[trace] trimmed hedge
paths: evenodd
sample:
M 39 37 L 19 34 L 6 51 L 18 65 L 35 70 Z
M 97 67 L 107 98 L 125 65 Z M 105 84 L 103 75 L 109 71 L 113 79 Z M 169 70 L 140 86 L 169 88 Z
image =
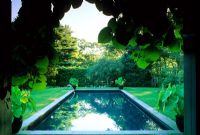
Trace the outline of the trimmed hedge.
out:
M 79 80 L 79 85 L 77 86 L 85 86 L 87 83 L 88 82 L 85 76 L 86 69 L 84 68 L 68 68 L 62 67 L 64 68 L 58 68 L 58 74 L 56 75 L 54 79 L 55 79 L 55 83 L 53 84 L 52 85 L 49 81 L 48 85 L 53 86 L 62 86 L 60 87 L 67 86 L 69 84 L 69 80 L 71 77 L 76 78 Z

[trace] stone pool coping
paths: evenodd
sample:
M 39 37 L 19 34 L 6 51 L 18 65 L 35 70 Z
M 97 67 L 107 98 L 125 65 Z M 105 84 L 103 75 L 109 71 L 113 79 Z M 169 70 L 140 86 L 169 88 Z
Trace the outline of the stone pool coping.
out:
M 21 128 L 23 130 L 20 130 L 18 134 L 27 134 L 25 135 L 32 134 L 43 134 L 58 135 L 63 134 L 70 135 L 68 134 L 77 135 L 85 134 L 92 135 L 99 135 L 104 134 L 115 135 L 124 134 L 128 135 L 141 134 L 145 135 L 158 134 L 166 135 L 169 134 L 175 135 L 182 134 L 179 130 L 177 130 L 176 124 L 174 121 L 163 115 L 151 107 L 124 90 L 111 90 L 105 89 L 107 90 L 96 90 L 99 91 L 120 91 L 124 94 L 129 98 L 131 99 L 138 105 L 149 113 L 153 116 L 160 120 L 165 124 L 169 126 L 172 130 L 163 130 L 159 131 L 145 130 L 132 130 L 112 131 L 73 131 L 53 130 L 27 130 L 29 126 L 31 126 L 39 121 L 43 118 L 45 117 L 55 108 L 67 97 L 72 93 L 75 91 L 73 90 L 71 90 L 47 106 L 24 121 Z M 79 90 L 82 91 L 94 91 L 92 90 Z
M 30 135 L 30 134 L 39 135 L 47 135 L 45 134 L 52 135 L 156 135 L 154 134 L 159 135 L 183 135 L 183 134 L 176 130 L 164 130 L 160 131 L 144 130 L 132 130 L 116 131 L 68 131 L 58 130 L 54 131 L 50 130 L 42 131 L 43 130 L 32 131 L 28 130 L 26 131 L 21 131 L 17 134 Z

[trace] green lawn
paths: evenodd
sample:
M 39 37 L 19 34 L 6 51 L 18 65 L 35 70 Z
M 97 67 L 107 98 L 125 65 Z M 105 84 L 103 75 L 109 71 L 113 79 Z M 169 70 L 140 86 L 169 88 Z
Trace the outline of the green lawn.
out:
M 65 87 L 57 87 L 55 88 L 48 88 L 44 90 L 34 90 L 31 92 L 31 96 L 32 96 L 36 103 L 36 107 L 37 111 L 43 108 L 61 96 L 66 93 L 69 88 Z M 138 87 L 140 88 L 125 87 L 124 90 L 125 90 L 132 94 L 147 104 L 154 108 L 155 108 L 157 102 L 157 98 L 159 93 L 159 88 L 146 88 Z M 173 120 L 175 120 L 175 112 L 170 112 L 166 110 L 163 114 L 167 116 Z M 27 112 L 26 114 L 25 112 L 24 119 L 25 119 L 29 117 L 36 112 Z M 96 89 L 94 88 L 80 87 L 76 88 L 79 90 L 84 89 Z M 100 88 L 95 88 L 98 89 L 102 89 Z
M 34 100 L 36 104 L 36 112 L 26 112 L 23 117 L 23 119 L 25 119 L 29 117 L 46 106 L 52 102 L 56 99 L 60 97 L 61 96 L 66 93 L 69 88 L 63 87 L 58 87 L 54 88 L 48 88 L 44 90 L 34 90 L 31 92 L 31 96 Z
M 147 104 L 152 107 L 155 108 L 157 102 L 159 91 L 161 89 L 157 88 L 146 88 L 138 87 L 140 88 L 125 87 L 124 90 L 128 91 L 130 93 Z M 164 112 L 160 112 L 167 116 L 173 120 L 175 120 L 175 112 L 171 111 L 164 110 L 166 111 Z

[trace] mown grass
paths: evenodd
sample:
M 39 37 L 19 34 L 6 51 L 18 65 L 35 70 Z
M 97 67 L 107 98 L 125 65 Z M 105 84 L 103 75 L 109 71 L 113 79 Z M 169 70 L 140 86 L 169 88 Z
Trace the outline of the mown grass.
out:
M 140 87 L 138 88 L 126 87 L 123 89 L 127 91 L 139 99 L 142 100 L 142 101 L 155 109 L 156 107 L 157 102 L 158 98 L 158 93 L 159 95 L 160 88 L 144 88 Z M 173 120 L 175 120 L 175 114 L 177 114 L 173 111 L 166 110 L 163 112 L 159 112 L 165 115 Z
M 25 119 L 29 117 L 46 106 L 52 102 L 56 99 L 60 97 L 61 96 L 66 93 L 69 88 L 65 87 L 58 87 L 54 88 L 48 88 L 44 90 L 35 90 L 31 91 L 31 96 L 34 100 L 36 104 L 36 111 L 32 112 L 28 112 L 28 111 L 24 114 L 23 119 Z

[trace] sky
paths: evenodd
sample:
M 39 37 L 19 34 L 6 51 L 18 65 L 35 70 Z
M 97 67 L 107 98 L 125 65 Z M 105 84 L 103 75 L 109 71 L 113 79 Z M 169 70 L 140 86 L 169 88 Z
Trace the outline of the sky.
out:
M 18 16 L 18 12 L 21 6 L 21 0 L 12 0 L 12 21 L 14 21 L 14 19 Z
M 65 13 L 65 15 L 61 22 L 62 25 L 66 24 L 70 26 L 72 29 L 73 33 L 72 35 L 76 37 L 85 39 L 87 41 L 93 42 L 97 42 L 98 34 L 103 27 L 107 26 L 107 24 L 111 16 L 107 16 L 103 15 L 103 13 L 98 11 L 95 5 L 84 1 L 80 8 L 76 9 L 71 8 L 69 12 Z
M 106 27 L 108 22 L 112 16 L 108 16 L 104 15 L 101 11 L 100 13 L 95 6 L 95 4 L 91 4 L 85 1 L 84 1 L 80 7 L 76 9 L 71 8 L 65 15 L 60 22 L 63 25 L 68 25 L 70 26 L 72 31 L 73 31 L 72 36 L 76 37 L 80 39 L 85 39 L 86 41 L 93 42 L 97 42 L 98 38 L 98 34 L 102 28 Z M 12 22 L 17 15 L 18 15 L 18 11 L 21 6 L 21 0 L 12 0 Z

